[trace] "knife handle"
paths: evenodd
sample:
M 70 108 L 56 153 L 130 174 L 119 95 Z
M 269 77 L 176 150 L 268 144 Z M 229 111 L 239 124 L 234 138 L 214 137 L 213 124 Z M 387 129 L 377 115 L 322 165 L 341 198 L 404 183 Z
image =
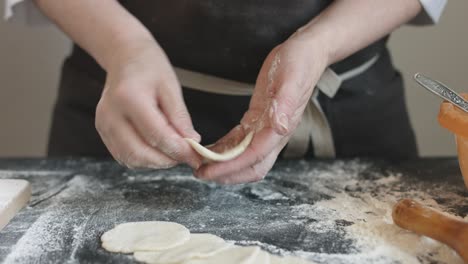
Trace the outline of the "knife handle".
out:
M 464 111 L 468 113 L 468 102 L 464 98 L 448 87 L 442 83 L 432 79 L 417 72 L 414 76 L 416 82 L 428 90 L 446 100 L 452 103 Z

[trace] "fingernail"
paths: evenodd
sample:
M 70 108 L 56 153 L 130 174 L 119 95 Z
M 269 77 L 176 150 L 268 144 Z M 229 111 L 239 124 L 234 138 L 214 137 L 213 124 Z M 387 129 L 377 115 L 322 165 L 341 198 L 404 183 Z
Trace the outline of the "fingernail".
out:
M 196 132 L 197 131 L 194 131 L 190 132 L 190 138 L 191 138 L 196 141 L 199 142 L 201 141 L 201 135 Z
M 192 168 L 195 170 L 197 170 L 201 167 L 202 163 L 201 162 L 195 161 Z
M 281 113 L 277 119 L 277 128 L 279 133 L 283 135 L 287 134 L 289 130 L 289 121 L 287 116 L 285 115 L 287 114 Z

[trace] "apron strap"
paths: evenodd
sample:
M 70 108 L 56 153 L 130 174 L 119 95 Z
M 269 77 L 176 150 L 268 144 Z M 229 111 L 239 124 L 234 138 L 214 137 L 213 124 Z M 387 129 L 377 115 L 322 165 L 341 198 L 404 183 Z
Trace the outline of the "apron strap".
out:
M 178 78 L 181 85 L 187 88 L 209 93 L 236 96 L 251 96 L 253 92 L 255 85 L 251 84 L 217 77 L 176 67 L 173 68 Z
M 331 128 L 327 118 L 318 100 L 318 96 L 320 91 L 332 99 L 336 94 L 343 81 L 350 79 L 364 72 L 374 65 L 380 55 L 376 55 L 369 60 L 355 68 L 338 75 L 332 69 L 328 68 L 324 71 L 317 84 L 317 89 L 315 89 L 306 108 L 302 117 L 301 121 L 291 137 L 283 153 L 284 158 L 299 158 L 305 155 L 311 142 L 313 147 L 315 156 L 322 158 L 334 158 L 336 155 Z M 252 96 L 255 85 L 217 77 L 176 67 L 174 67 L 175 72 L 182 86 L 204 92 L 211 93 L 235 96 Z
M 325 114 L 320 105 L 318 100 L 319 90 L 315 89 L 308 104 L 305 109 L 302 119 L 298 127 L 294 132 L 289 141 L 283 153 L 284 158 L 299 158 L 305 156 L 309 147 L 311 141 L 312 143 L 315 157 L 328 158 L 332 158 L 336 156 L 335 151 L 331 128 Z
M 283 153 L 284 158 L 299 158 L 305 156 L 311 140 L 315 157 L 322 158 L 335 158 L 336 154 L 332 131 L 327 118 L 318 100 L 319 90 L 330 98 L 334 97 L 343 82 L 365 72 L 377 62 L 379 55 L 375 55 L 370 60 L 355 68 L 338 75 L 328 67 L 319 80 L 311 98 L 303 114 L 301 121 L 291 137 Z

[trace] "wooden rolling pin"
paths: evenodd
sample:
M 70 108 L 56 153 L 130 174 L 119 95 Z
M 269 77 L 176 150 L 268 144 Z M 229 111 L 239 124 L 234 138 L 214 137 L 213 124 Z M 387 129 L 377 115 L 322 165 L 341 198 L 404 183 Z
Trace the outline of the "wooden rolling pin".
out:
M 454 217 L 443 214 L 431 208 L 422 205 L 410 199 L 403 199 L 394 206 L 392 216 L 395 224 L 402 228 L 409 230 L 421 235 L 427 236 L 446 244 L 456 251 L 467 264 L 468 262 L 468 222 L 460 220 Z

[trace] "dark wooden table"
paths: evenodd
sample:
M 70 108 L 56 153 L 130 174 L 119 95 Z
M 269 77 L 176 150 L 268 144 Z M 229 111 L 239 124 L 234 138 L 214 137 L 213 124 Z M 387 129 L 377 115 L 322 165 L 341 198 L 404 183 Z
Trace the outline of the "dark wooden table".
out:
M 346 255 L 356 255 L 363 250 L 349 234 L 347 228 L 356 223 L 352 219 L 334 219 L 318 211 L 309 213 L 300 209 L 315 210 L 313 205 L 325 201 L 330 201 L 341 194 L 351 198 L 380 197 L 388 192 L 397 197 L 412 197 L 418 193 L 431 197 L 449 213 L 464 217 L 468 214 L 468 198 L 456 160 L 440 158 L 398 162 L 367 160 L 309 161 L 279 161 L 263 182 L 233 186 L 222 186 L 194 179 L 189 168 L 183 166 L 161 171 L 147 170 L 141 171 L 127 170 L 113 162 L 88 159 L 74 160 L 0 159 L 0 179 L 7 178 L 26 179 L 33 185 L 33 195 L 29 206 L 21 211 L 0 233 L 0 262 L 9 263 L 134 263 L 131 255 L 108 253 L 101 248 L 99 239 L 103 232 L 122 222 L 155 220 L 174 221 L 185 225 L 193 232 L 207 232 L 216 234 L 227 240 L 236 241 L 241 244 L 256 244 L 273 253 L 285 253 L 299 251 L 319 263 L 373 263 L 377 258 L 383 263 L 395 263 L 391 254 L 366 258 L 346 258 Z M 422 263 L 436 263 L 437 259 L 429 253 L 417 257 Z M 357 212 L 368 215 L 373 212 Z

